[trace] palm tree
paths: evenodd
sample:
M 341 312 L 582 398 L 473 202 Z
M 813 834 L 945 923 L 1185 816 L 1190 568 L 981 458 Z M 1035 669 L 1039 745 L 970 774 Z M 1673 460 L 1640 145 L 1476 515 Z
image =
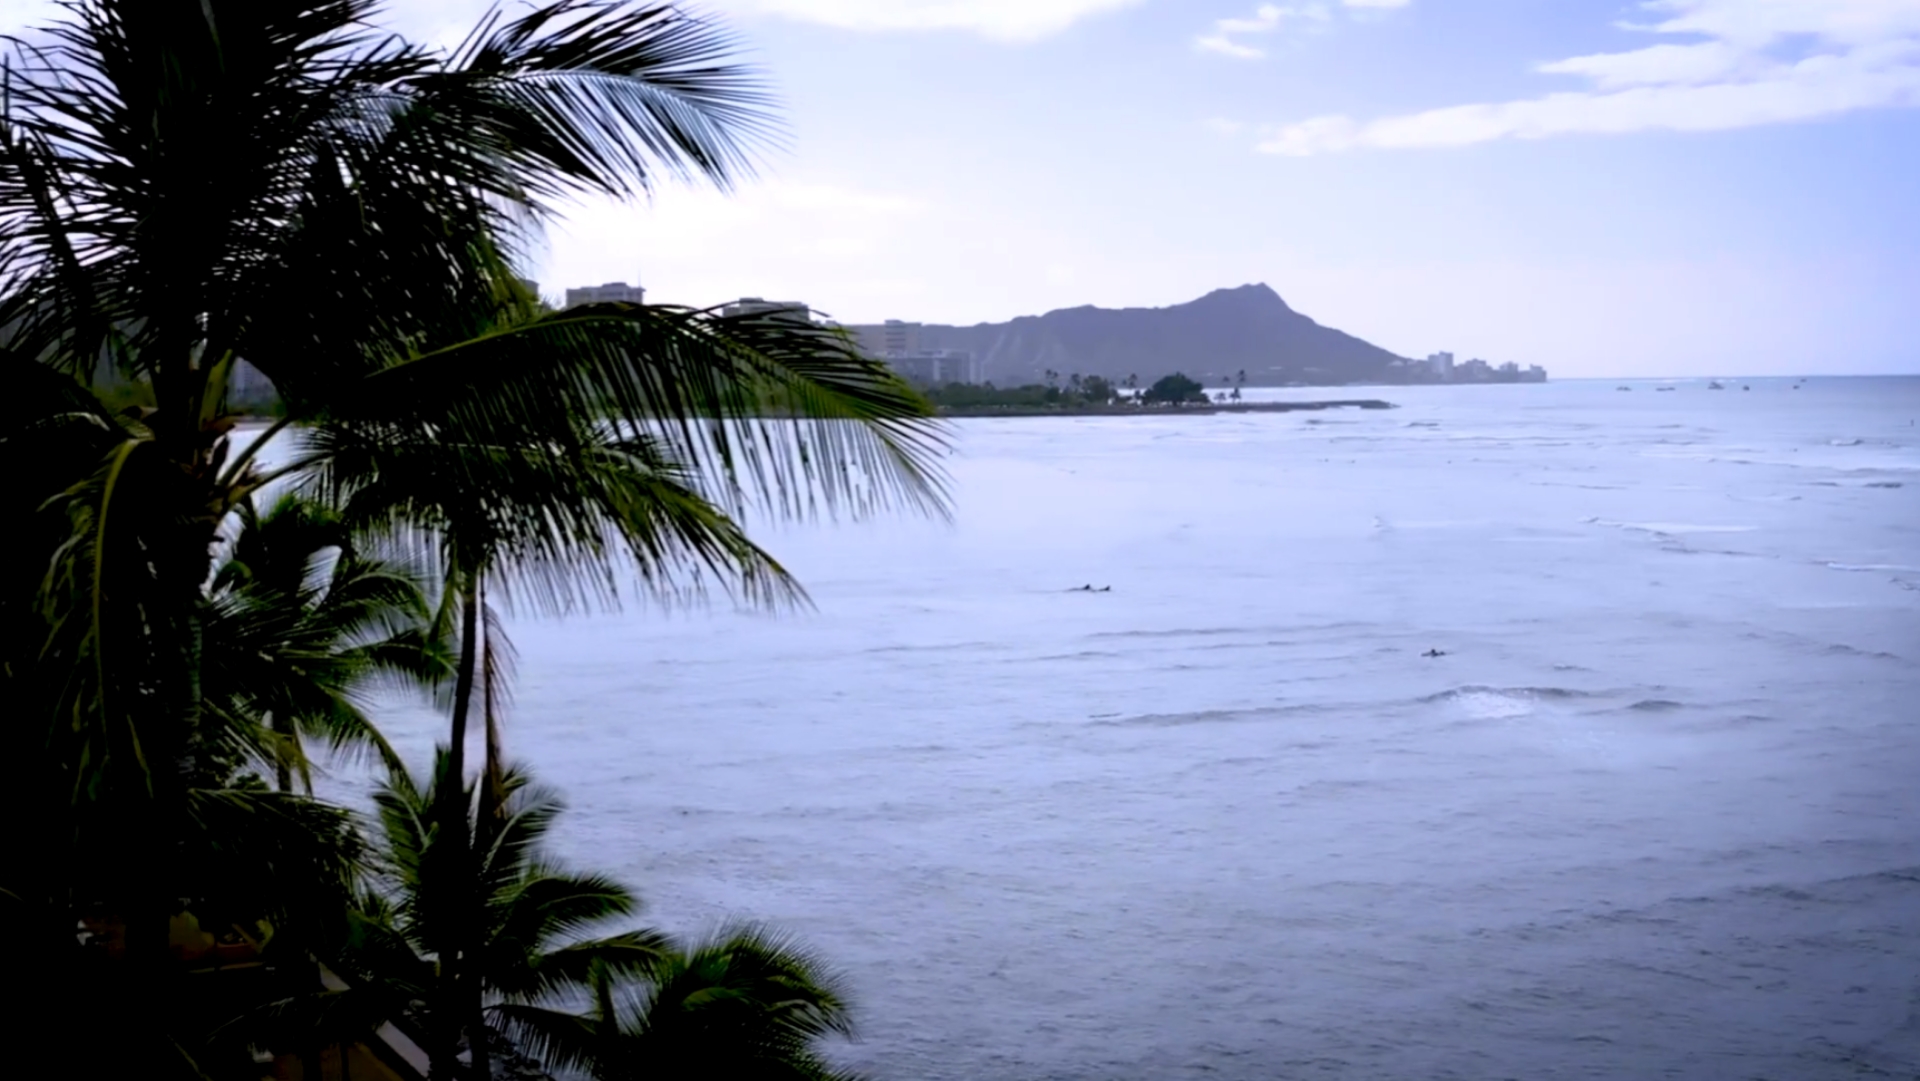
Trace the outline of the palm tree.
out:
M 617 883 L 599 876 L 568 873 L 546 859 L 540 847 L 561 807 L 555 797 L 531 787 L 525 775 L 503 768 L 498 813 L 488 810 L 486 788 L 460 784 L 443 749 L 428 785 L 422 789 L 402 770 L 376 795 L 380 829 L 378 903 L 371 921 L 388 927 L 412 952 L 348 950 L 339 967 L 375 997 L 397 984 L 426 1003 L 424 1040 L 439 1076 L 454 1076 L 459 1047 L 467 1045 L 475 1074 L 487 1077 L 488 1007 L 547 1000 L 586 992 L 594 975 L 620 980 L 650 973 L 666 955 L 664 939 L 648 931 L 593 936 L 592 929 L 635 913 L 638 901 Z M 467 831 L 447 831 L 440 815 L 450 785 L 467 817 Z
M 543 854 L 544 841 L 562 807 L 517 770 L 503 768 L 499 812 L 490 812 L 484 783 L 457 787 L 469 829 L 461 835 L 443 829 L 444 788 L 455 781 L 444 749 L 425 788 L 399 771 L 376 797 L 380 827 L 374 890 L 359 904 L 351 933 L 326 954 L 346 988 L 302 994 L 269 1010 L 281 1023 L 255 1028 L 286 1041 L 362 1034 L 390 1020 L 413 1024 L 439 1076 L 456 1076 L 463 1046 L 473 1074 L 488 1077 L 490 1034 L 505 1030 L 551 1063 L 609 1078 L 642 1075 L 808 1078 L 837 1078 L 817 1052 L 821 1038 L 851 1034 L 844 998 L 816 960 L 777 937 L 747 926 L 686 948 L 651 930 L 604 931 L 633 915 L 639 906 L 632 894 L 610 878 L 568 872 Z M 449 965 L 449 951 L 458 951 L 466 963 Z
M 376 753 L 389 769 L 399 768 L 399 757 L 360 707 L 360 694 L 376 681 L 433 687 L 450 668 L 441 641 L 430 632 L 431 613 L 417 576 L 358 550 L 341 516 L 324 505 L 285 493 L 262 514 L 250 499 L 239 507 L 240 530 L 213 574 L 206 622 L 202 693 L 208 717 L 217 719 L 232 759 L 249 758 L 273 769 L 279 791 L 290 791 L 295 772 L 311 792 L 310 768 L 303 740 L 318 740 L 335 749 L 365 749 Z
M 753 926 L 744 925 L 688 947 L 669 944 L 644 979 L 623 982 L 596 971 L 592 981 L 592 1008 L 585 1014 L 517 1004 L 499 1006 L 494 1013 L 506 1030 L 548 1063 L 601 1078 L 718 1076 L 753 1081 L 850 1081 L 854 1076 L 831 1066 L 818 1052 L 821 1041 L 853 1035 L 844 997 L 818 960 L 784 939 Z
M 125 913 L 129 953 L 149 998 L 167 995 L 165 913 L 196 888 L 178 854 L 193 792 L 234 710 L 209 663 L 220 597 L 207 594 L 220 532 L 253 494 L 278 481 L 333 499 L 357 537 L 382 532 L 442 569 L 442 627 L 459 640 L 453 725 L 460 730 L 482 674 L 485 599 L 496 596 L 554 610 L 614 599 L 624 574 L 665 595 L 717 582 L 762 602 L 798 591 L 734 523 L 743 507 L 788 514 L 940 506 L 937 433 L 920 398 L 835 331 L 794 321 L 616 304 L 559 312 L 536 311 L 514 268 L 565 199 L 582 193 L 631 198 L 675 177 L 732 185 L 771 129 L 766 96 L 721 30 L 669 7 L 555 0 L 512 20 L 492 14 L 454 51 L 435 50 L 372 32 L 373 0 L 76 0 L 50 29 L 13 47 L 0 115 L 0 354 L 7 386 L 0 455 L 29 549 L 0 595 L 9 633 L 3 690 L 16 706 L 4 736 L 27 783 L 7 788 L 2 883 L 57 949 L 81 904 Z M 274 381 L 288 419 L 243 450 L 230 440 L 229 382 L 241 357 Z M 105 404 L 109 395 L 141 403 L 124 414 Z
M 792 592 L 727 516 L 746 504 L 786 512 L 940 504 L 927 406 L 835 332 L 792 323 L 623 304 L 536 313 L 513 266 L 565 198 L 582 193 L 631 197 L 676 176 L 733 184 L 770 128 L 765 95 L 751 74 L 728 60 L 732 41 L 705 19 L 608 0 L 556 0 L 513 20 L 492 14 L 451 53 L 369 33 L 373 0 L 79 0 L 35 43 L 16 43 L 0 125 L 0 318 L 10 377 L 35 384 L 37 409 L 10 411 L 7 450 L 36 460 L 53 439 L 71 453 L 21 482 L 16 506 L 48 508 L 31 533 L 45 540 L 8 601 L 42 644 L 6 688 L 59 738 L 20 733 L 22 746 L 47 746 L 48 795 L 81 800 L 113 824 L 111 851 L 69 828 L 66 856 L 117 865 L 116 903 L 139 912 L 136 954 L 153 959 L 163 942 L 154 916 L 173 895 L 166 838 L 203 749 L 209 578 L 218 530 L 249 494 L 278 478 L 370 504 L 451 571 L 461 657 L 456 683 L 456 727 L 479 668 L 480 593 L 496 586 L 554 609 L 609 594 L 616 562 L 670 593 L 692 569 L 762 597 Z M 315 436 L 285 472 L 264 470 L 257 454 L 283 427 L 237 451 L 226 406 L 231 374 L 242 356 L 274 382 L 294 424 Z M 353 467 L 423 460 L 431 447 L 443 465 L 418 470 L 481 500 L 462 512 Z M 132 380 L 154 404 L 121 417 L 90 396 L 22 373 L 35 367 L 106 387 Z M 535 479 L 587 491 L 526 499 Z M 455 521 L 484 523 L 478 552 Z

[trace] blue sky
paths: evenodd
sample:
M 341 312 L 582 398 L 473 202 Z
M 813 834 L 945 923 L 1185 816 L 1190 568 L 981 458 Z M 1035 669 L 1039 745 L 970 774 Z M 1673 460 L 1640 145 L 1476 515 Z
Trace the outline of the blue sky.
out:
M 766 156 L 762 179 L 734 195 L 669 188 L 647 206 L 579 206 L 529 269 L 548 288 L 639 276 L 655 299 L 706 304 L 745 294 L 800 299 L 842 320 L 992 321 L 1085 302 L 1106 306 L 1175 304 L 1217 287 L 1264 280 L 1302 312 L 1407 355 L 1437 350 L 1545 365 L 1560 375 L 1920 371 L 1920 109 L 1920 0 L 902 0 L 713 0 L 699 9 L 734 26 L 783 99 L 790 146 Z M 415 33 L 445 33 L 485 8 L 478 0 L 393 0 L 393 23 Z

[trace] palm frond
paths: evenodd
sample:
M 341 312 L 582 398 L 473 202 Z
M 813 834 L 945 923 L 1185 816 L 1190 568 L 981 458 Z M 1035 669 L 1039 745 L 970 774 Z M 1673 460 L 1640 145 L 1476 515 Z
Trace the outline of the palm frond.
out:
M 523 1003 L 498 1003 L 488 1009 L 489 1021 L 500 1027 L 519 1045 L 552 1069 L 604 1077 L 624 1076 L 609 1070 L 620 1047 L 617 1034 L 610 1035 L 595 1018 L 559 1009 Z
M 864 355 L 842 330 L 781 313 L 737 315 L 656 305 L 597 304 L 546 314 L 405 359 L 368 375 L 362 410 L 352 418 L 367 424 L 416 424 L 428 419 L 450 431 L 481 433 L 536 433 L 563 446 L 588 440 L 595 427 L 609 424 L 656 441 L 664 454 L 708 481 L 703 494 L 729 508 L 745 503 L 772 512 L 804 516 L 823 511 L 862 515 L 890 507 L 943 513 L 945 435 L 924 400 L 880 362 Z
M 606 0 L 559 0 L 510 21 L 491 13 L 437 72 L 413 81 L 428 101 L 468 122 L 471 139 L 535 176 L 550 176 L 573 188 L 625 197 L 651 190 L 659 172 L 680 180 L 701 179 L 725 186 L 751 172 L 753 146 L 773 139 L 767 91 L 754 72 L 731 61 L 739 46 L 716 24 L 665 4 L 630 5 Z

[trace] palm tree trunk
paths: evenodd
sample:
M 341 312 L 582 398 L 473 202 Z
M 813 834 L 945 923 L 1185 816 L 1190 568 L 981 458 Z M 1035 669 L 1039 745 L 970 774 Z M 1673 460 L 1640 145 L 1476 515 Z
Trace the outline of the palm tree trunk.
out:
M 452 712 L 449 748 L 448 792 L 453 794 L 452 802 L 457 806 L 464 781 L 465 744 L 478 660 L 479 622 L 477 576 L 474 581 L 462 582 L 461 613 L 461 645 Z
M 268 717 L 271 730 L 280 738 L 279 755 L 275 768 L 277 791 L 284 793 L 291 792 L 292 782 L 292 772 L 286 743 L 294 738 L 290 723 L 284 718 L 285 711 L 270 711 Z
M 485 812 L 497 817 L 504 815 L 504 754 L 499 712 L 498 691 L 500 679 L 491 617 L 481 647 L 482 708 L 485 737 L 484 783 L 486 795 Z M 481 609 L 486 611 L 483 595 Z
M 449 588 L 460 590 L 461 643 L 444 774 L 436 780 L 439 803 L 439 871 L 463 888 L 475 888 L 464 775 L 465 745 L 478 658 L 479 616 L 476 580 L 456 572 L 450 575 Z M 474 929 L 471 910 L 479 901 L 471 896 L 449 897 L 440 941 L 438 945 L 440 994 L 435 1027 L 440 1030 L 441 1064 L 434 1067 L 435 1081 L 458 1077 L 454 1058 L 462 1031 L 467 1028 L 470 1014 L 465 995 Z M 469 1034 L 470 1047 L 477 1035 Z
M 468 1028 L 468 1039 L 471 1062 L 471 1077 L 479 1081 L 491 1081 L 491 1060 L 488 1048 L 488 1031 L 482 1001 L 480 981 L 476 972 L 469 991 L 471 1013 Z

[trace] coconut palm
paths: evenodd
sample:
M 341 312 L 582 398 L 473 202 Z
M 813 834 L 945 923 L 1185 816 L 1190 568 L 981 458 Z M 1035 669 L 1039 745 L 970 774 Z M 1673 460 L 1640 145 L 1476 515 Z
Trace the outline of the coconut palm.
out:
M 475 1075 L 488 1076 L 488 1011 L 584 995 L 595 980 L 624 981 L 654 972 L 670 956 L 664 938 L 647 930 L 595 935 L 595 930 L 632 915 L 639 905 L 631 893 L 610 878 L 564 871 L 541 850 L 561 805 L 553 796 L 531 786 L 524 774 L 502 767 L 495 808 L 485 786 L 462 784 L 443 750 L 427 787 L 419 786 L 402 770 L 376 796 L 380 828 L 378 888 L 382 901 L 372 919 L 410 947 L 406 968 L 395 971 L 390 940 L 382 940 L 379 952 L 347 950 L 340 967 L 373 996 L 396 984 L 424 1003 L 424 1040 L 438 1075 L 453 1076 L 459 1047 L 467 1046 Z M 441 815 L 451 785 L 468 821 L 466 831 L 448 831 Z
M 665 9 L 564 1 L 511 21 L 490 18 L 460 50 L 446 55 L 366 34 L 371 4 L 357 0 L 81 0 L 48 38 L 16 49 L 0 114 L 0 339 L 8 390 L 0 449 L 27 550 L 0 598 L 8 626 L 5 741 L 24 783 L 6 788 L 3 898 L 44 949 L 22 953 L 36 970 L 69 971 L 74 914 L 98 908 L 126 925 L 127 973 L 72 981 L 41 1020 L 109 1015 L 122 1021 L 117 1073 L 197 1074 L 195 1024 L 153 1004 L 186 1001 L 167 963 L 168 919 L 179 897 L 205 897 L 236 880 L 219 847 L 196 847 L 209 777 L 223 771 L 244 711 L 264 730 L 306 723 L 243 694 L 207 659 L 222 637 L 220 594 L 208 595 L 218 538 L 249 498 L 276 481 L 338 499 L 353 529 L 408 541 L 447 570 L 443 626 L 460 641 L 455 720 L 482 676 L 486 598 L 496 594 L 556 610 L 614 596 L 615 568 L 666 594 L 717 581 L 760 601 L 796 592 L 735 524 L 742 507 L 788 513 L 938 503 L 922 403 L 828 329 L 685 310 L 612 305 L 561 313 L 537 311 L 512 267 L 561 198 L 573 193 L 632 195 L 677 174 L 731 182 L 765 121 L 762 101 L 711 26 Z M 228 385 L 241 356 L 274 380 L 289 420 L 243 451 L 229 443 Z M 456 951 L 439 967 L 445 987 L 473 986 Z M 257 452 L 272 443 L 287 464 L 268 470 Z M 265 793 L 209 805 L 270 807 Z M 255 879 L 298 892 L 292 872 Z M 451 835 L 473 832 L 464 815 L 441 823 Z M 407 492 L 407 478 L 460 484 Z
M 849 1081 L 854 1075 L 834 1067 L 819 1053 L 822 1041 L 853 1036 L 844 996 L 819 961 L 784 938 L 747 925 L 686 947 L 670 946 L 643 980 L 619 981 L 610 973 L 594 972 L 592 1006 L 585 1014 L 518 1004 L 497 1006 L 494 1014 L 509 1032 L 552 1064 L 607 1078 L 716 1076 L 755 1081 Z
M 430 632 L 431 614 L 417 575 L 359 550 L 338 512 L 289 492 L 260 512 L 250 498 L 238 510 L 239 531 L 212 575 L 206 621 L 202 695 L 207 716 L 218 720 L 234 760 L 249 759 L 274 771 L 279 791 L 290 791 L 295 773 L 312 790 L 305 741 L 316 740 L 334 749 L 368 750 L 392 770 L 400 759 L 362 709 L 363 693 L 378 683 L 435 686 L 450 668 L 442 643 Z
M 68 925 L 77 883 L 129 917 L 129 953 L 152 966 L 162 958 L 167 899 L 193 893 L 172 854 L 193 779 L 208 771 L 210 579 L 219 531 L 251 494 L 278 480 L 338 498 L 356 529 L 383 528 L 446 570 L 447 626 L 461 643 L 453 716 L 459 730 L 480 669 L 484 593 L 557 609 L 611 597 L 624 574 L 667 594 L 715 581 L 763 601 L 795 590 L 734 523 L 743 507 L 786 513 L 940 503 L 925 404 L 836 332 L 808 322 L 620 304 L 540 311 L 514 271 L 543 224 L 573 195 L 633 197 L 672 177 L 732 184 L 770 130 L 765 95 L 719 29 L 668 7 L 558 0 L 512 19 L 490 14 L 456 50 L 434 50 L 377 33 L 372 0 L 75 0 L 51 29 L 14 45 L 0 117 L 0 334 L 11 391 L 32 384 L 32 408 L 8 408 L 5 455 L 21 465 L 13 506 L 44 509 L 22 533 L 36 544 L 4 601 L 25 642 L 3 675 L 16 710 L 7 737 L 38 782 L 9 793 L 25 838 L 7 838 L 6 888 L 38 898 L 49 931 Z M 226 401 L 241 357 L 271 379 L 288 409 L 286 425 L 236 451 Z M 140 408 L 119 414 L 73 380 L 103 392 L 131 385 Z M 258 453 L 290 431 L 306 436 L 270 471 Z
M 398 772 L 376 798 L 379 822 L 377 894 L 362 910 L 357 937 L 333 962 L 350 987 L 323 997 L 336 1012 L 366 1027 L 412 1012 L 439 1075 L 454 1076 L 462 1046 L 476 1076 L 489 1075 L 489 1055 L 476 1053 L 496 1030 L 510 1033 L 551 1063 L 604 1077 L 713 1075 L 746 1079 L 840 1077 L 818 1056 L 821 1039 L 851 1033 L 844 998 L 816 960 L 778 937 L 748 926 L 685 948 L 654 931 L 599 932 L 634 915 L 639 903 L 624 887 L 606 877 L 573 873 L 550 861 L 542 846 L 562 806 L 520 772 L 504 767 L 499 782 L 505 798 L 495 814 L 483 783 L 458 788 L 469 828 L 463 836 L 443 829 L 444 786 L 453 783 L 450 758 L 442 751 L 427 787 Z M 451 950 L 468 959 L 458 967 L 444 963 Z

